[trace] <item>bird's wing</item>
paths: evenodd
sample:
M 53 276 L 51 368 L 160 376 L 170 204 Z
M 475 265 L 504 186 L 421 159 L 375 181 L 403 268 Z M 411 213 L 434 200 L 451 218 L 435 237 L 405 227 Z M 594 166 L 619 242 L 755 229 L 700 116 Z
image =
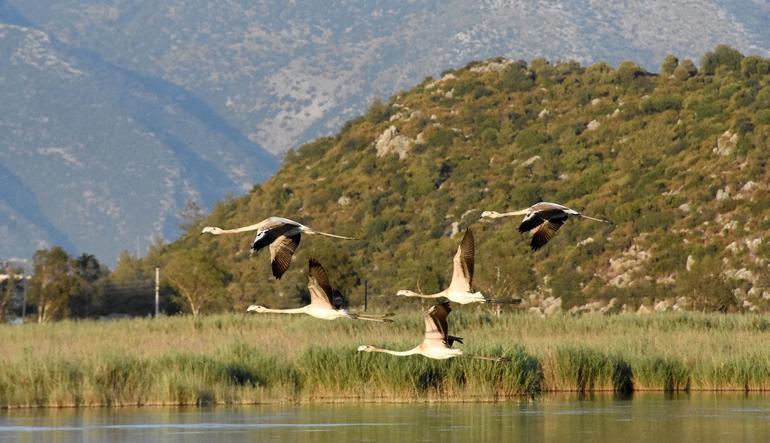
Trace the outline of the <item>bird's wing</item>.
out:
M 533 235 L 530 244 L 532 250 L 536 250 L 543 246 L 552 238 L 567 219 L 567 215 L 562 213 L 564 215 L 560 217 L 554 217 L 544 222 L 533 231 Z
M 311 300 L 310 305 L 321 308 L 334 309 L 333 294 L 333 290 L 329 282 L 327 273 L 320 263 L 312 257 L 309 261 L 308 286 Z
M 427 346 L 439 346 L 444 347 L 448 346 L 447 337 L 448 326 L 446 318 L 451 311 L 448 300 L 444 302 L 437 304 L 431 307 L 425 315 L 425 324 L 426 328 L 424 342 Z
M 270 245 L 271 262 L 272 272 L 276 279 L 280 279 L 290 265 L 293 254 L 299 244 L 301 237 L 302 236 L 298 233 L 291 235 L 279 235 Z
M 284 223 L 274 217 L 272 217 L 265 220 L 263 226 L 259 229 L 251 247 L 252 252 L 258 252 L 263 248 L 271 244 L 282 235 L 291 235 L 296 230 L 296 226 Z
M 466 231 L 462 240 L 453 259 L 453 274 L 450 287 L 455 290 L 467 292 L 471 292 L 474 270 L 475 241 L 472 230 L 469 227 Z
M 541 216 L 539 212 L 528 212 L 524 218 L 518 228 L 519 232 L 522 233 L 527 232 L 541 225 L 545 220 Z

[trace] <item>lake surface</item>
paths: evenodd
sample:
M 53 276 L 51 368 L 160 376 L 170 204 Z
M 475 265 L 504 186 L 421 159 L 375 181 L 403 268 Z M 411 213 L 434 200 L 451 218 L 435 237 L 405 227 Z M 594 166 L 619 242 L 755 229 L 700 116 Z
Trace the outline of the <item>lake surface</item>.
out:
M 770 395 L 753 395 L 714 393 L 698 393 L 669 396 L 661 393 L 646 393 L 624 398 L 606 394 L 582 398 L 572 395 L 546 395 L 533 400 L 517 400 L 499 403 L 427 404 L 331 404 L 194 408 L 107 408 L 26 410 L 0 411 L 0 442 L 13 441 L 99 442 L 120 441 L 145 442 L 292 442 L 345 442 L 374 441 L 430 442 L 503 441 L 517 442 L 548 441 L 572 442 L 585 441 L 656 442 L 770 442 Z

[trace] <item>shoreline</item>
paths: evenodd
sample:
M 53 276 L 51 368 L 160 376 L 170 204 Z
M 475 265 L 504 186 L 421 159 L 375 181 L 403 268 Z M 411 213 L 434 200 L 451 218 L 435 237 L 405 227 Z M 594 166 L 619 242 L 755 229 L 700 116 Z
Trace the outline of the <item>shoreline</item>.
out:
M 621 393 L 609 390 L 599 390 L 588 392 L 582 392 L 571 390 L 556 390 L 546 391 L 533 395 L 520 394 L 495 398 L 484 397 L 474 398 L 416 398 L 404 399 L 385 397 L 377 399 L 354 397 L 288 399 L 280 399 L 263 401 L 218 402 L 210 403 L 177 403 L 151 402 L 140 404 L 98 404 L 28 405 L 0 406 L 0 411 L 65 410 L 92 409 L 133 409 L 156 408 L 208 408 L 254 406 L 285 406 L 344 405 L 377 405 L 448 404 L 484 404 L 509 403 L 523 400 L 530 401 L 550 400 L 557 397 L 584 399 L 596 396 L 617 398 L 627 400 L 633 400 L 634 395 L 662 394 L 666 397 L 675 395 L 679 397 L 704 394 L 716 394 L 758 396 L 770 393 L 770 389 L 754 390 L 724 389 L 701 389 L 686 391 L 667 391 L 660 389 L 646 389 L 627 393 Z

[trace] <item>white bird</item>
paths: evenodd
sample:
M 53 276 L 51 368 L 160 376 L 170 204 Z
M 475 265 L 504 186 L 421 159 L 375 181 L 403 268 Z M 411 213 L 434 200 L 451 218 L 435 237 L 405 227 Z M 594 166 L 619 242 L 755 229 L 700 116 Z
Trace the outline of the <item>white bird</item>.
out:
M 358 352 L 379 352 L 399 356 L 406 356 L 419 354 L 429 358 L 442 360 L 464 355 L 474 358 L 497 361 L 506 361 L 507 359 L 501 358 L 478 356 L 472 356 L 465 354 L 459 349 L 452 349 L 453 342 L 463 343 L 462 338 L 448 335 L 448 328 L 447 317 L 451 310 L 448 300 L 431 307 L 424 316 L 425 326 L 425 336 L 423 342 L 419 345 L 407 351 L 397 351 L 375 347 L 370 345 L 362 345 L 357 348 Z
M 523 215 L 525 216 L 517 229 L 522 233 L 532 231 L 533 233 L 530 245 L 532 250 L 537 250 L 543 246 L 556 234 L 559 229 L 570 216 L 577 216 L 588 219 L 613 224 L 609 221 L 584 215 L 579 212 L 559 204 L 548 202 L 539 202 L 528 208 L 522 210 L 504 213 L 500 213 L 493 211 L 483 211 L 480 217 L 492 219 L 511 216 Z
M 270 217 L 256 224 L 234 229 L 225 229 L 207 226 L 203 228 L 201 234 L 208 233 L 215 235 L 232 234 L 257 230 L 257 234 L 251 246 L 251 253 L 259 252 L 263 247 L 270 245 L 271 266 L 274 277 L 279 280 L 290 265 L 292 256 L 299 244 L 302 233 L 309 234 L 315 234 L 354 241 L 355 238 L 343 236 L 317 231 L 290 219 L 279 217 Z
M 310 294 L 310 304 L 297 309 L 271 309 L 258 305 L 251 305 L 247 308 L 247 312 L 268 313 L 299 314 L 306 314 L 320 319 L 329 320 L 334 320 L 340 318 L 346 318 L 356 320 L 363 320 L 383 322 L 391 322 L 392 320 L 385 318 L 391 314 L 379 315 L 370 315 L 350 313 L 344 309 L 340 309 L 334 306 L 334 296 L 335 292 L 330 285 L 326 271 L 316 259 L 309 259 L 308 286 Z
M 472 292 L 472 284 L 474 269 L 474 265 L 475 243 L 473 233 L 469 227 L 465 233 L 461 241 L 453 260 L 453 272 L 452 279 L 448 288 L 440 292 L 433 294 L 421 294 L 408 290 L 399 290 L 396 295 L 400 296 L 430 298 L 437 298 L 444 297 L 453 302 L 461 304 L 466 304 L 474 302 L 479 302 L 483 303 L 488 301 L 481 292 Z

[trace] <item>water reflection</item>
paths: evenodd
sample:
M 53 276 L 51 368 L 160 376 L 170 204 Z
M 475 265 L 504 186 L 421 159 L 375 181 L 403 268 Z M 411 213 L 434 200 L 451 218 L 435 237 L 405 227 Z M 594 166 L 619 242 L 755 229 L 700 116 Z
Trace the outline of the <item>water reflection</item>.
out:
M 192 441 L 225 443 L 247 441 L 343 442 L 348 441 L 419 441 L 429 442 L 464 441 L 595 441 L 599 439 L 628 442 L 654 441 L 658 443 L 689 441 L 709 442 L 728 441 L 770 441 L 770 396 L 708 393 L 671 395 L 648 393 L 624 396 L 598 394 L 579 397 L 575 395 L 546 395 L 533 400 L 525 399 L 501 403 L 429 404 L 363 404 L 192 408 L 152 408 L 41 410 L 15 410 L 0 412 L 0 441 L 52 441 L 56 442 L 95 441 Z

